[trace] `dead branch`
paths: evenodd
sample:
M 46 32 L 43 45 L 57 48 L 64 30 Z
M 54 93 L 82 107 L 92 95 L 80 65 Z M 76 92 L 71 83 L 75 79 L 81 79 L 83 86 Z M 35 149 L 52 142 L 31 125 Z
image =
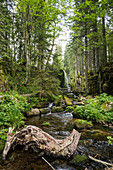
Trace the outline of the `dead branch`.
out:
M 89 158 L 93 160 L 94 161 L 101 163 L 107 166 L 112 166 L 113 168 L 113 164 L 103 161 L 96 159 L 89 155 Z

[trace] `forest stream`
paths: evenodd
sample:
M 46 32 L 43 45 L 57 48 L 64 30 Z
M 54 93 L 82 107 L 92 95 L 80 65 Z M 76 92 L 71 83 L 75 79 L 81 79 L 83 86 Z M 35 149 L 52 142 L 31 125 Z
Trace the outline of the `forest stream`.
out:
M 78 130 L 81 134 L 81 136 L 75 155 L 84 155 L 87 157 L 90 155 L 98 159 L 108 162 L 113 162 L 113 145 L 108 144 L 107 136 L 108 136 L 112 135 L 113 131 L 111 129 L 97 125 L 96 124 L 93 128 L 89 129 L 82 129 Z M 39 116 L 35 116 L 28 118 L 27 119 L 25 124 L 28 125 L 33 125 L 37 126 L 54 137 L 54 138 L 63 139 L 70 135 L 71 132 L 74 127 L 73 121 L 74 121 L 72 114 L 73 113 L 66 113 L 62 112 L 60 113 L 51 113 L 45 114 L 40 117 Z M 0 170 L 51 170 L 51 168 L 42 158 L 42 157 L 38 157 L 38 154 L 29 149 L 28 151 L 24 151 L 23 148 L 17 147 L 16 148 L 16 149 L 9 152 L 6 161 L 4 161 L 0 160 Z M 98 170 L 107 168 L 103 164 L 99 163 L 93 161 L 88 158 L 86 162 L 85 163 L 71 164 L 71 161 L 69 160 L 57 158 L 52 157 L 43 155 L 45 156 L 44 157 L 56 170 L 78 170 L 87 169 L 89 170 L 96 169 Z M 48 127 L 47 125 L 43 125 L 43 122 L 47 122 L 49 123 Z

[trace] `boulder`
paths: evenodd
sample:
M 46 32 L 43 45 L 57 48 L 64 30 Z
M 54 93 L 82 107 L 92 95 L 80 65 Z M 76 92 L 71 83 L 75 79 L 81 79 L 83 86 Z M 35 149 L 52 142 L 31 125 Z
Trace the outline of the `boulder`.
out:
M 49 108 L 43 108 L 39 109 L 41 114 L 46 114 L 50 112 Z
M 81 102 L 73 101 L 73 105 L 85 105 L 85 104 L 82 100 Z
M 57 112 L 61 112 L 65 110 L 64 109 L 62 106 L 58 106 L 56 107 L 52 107 L 52 111 L 53 113 Z
M 90 129 L 93 125 L 91 121 L 89 121 L 81 119 L 76 119 L 74 122 L 75 127 L 78 129 L 84 129 L 85 128 Z
M 73 104 L 72 103 L 72 99 L 68 98 L 69 97 L 64 96 L 65 102 L 67 106 L 72 106 Z
M 82 155 L 75 155 L 74 157 L 70 162 L 70 164 L 75 165 L 81 165 L 85 164 L 88 160 L 88 158 L 86 156 Z
M 113 107 L 113 102 L 107 101 L 107 102 L 102 104 L 101 109 L 106 110 L 104 111 L 108 111 L 112 109 Z
M 36 109 L 32 109 L 29 113 L 28 111 L 27 116 L 33 116 L 40 115 L 40 110 L 38 108 L 34 108 Z

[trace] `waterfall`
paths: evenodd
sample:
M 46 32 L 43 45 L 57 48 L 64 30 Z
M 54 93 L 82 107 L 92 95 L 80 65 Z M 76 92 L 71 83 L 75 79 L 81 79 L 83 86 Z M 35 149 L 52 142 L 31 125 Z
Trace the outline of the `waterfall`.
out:
M 70 88 L 70 87 L 68 83 L 68 78 L 66 73 L 63 69 L 65 81 L 64 85 L 68 90 L 69 92 Z

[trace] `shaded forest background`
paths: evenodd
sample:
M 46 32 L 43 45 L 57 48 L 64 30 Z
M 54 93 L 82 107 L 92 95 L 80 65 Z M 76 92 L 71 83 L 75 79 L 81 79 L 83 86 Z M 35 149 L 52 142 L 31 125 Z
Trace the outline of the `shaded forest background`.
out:
M 108 91 L 108 89 L 112 89 L 113 69 L 113 4 L 112 0 L 81 0 L 77 1 L 71 0 L 64 0 L 60 2 L 56 0 L 4 0 L 0 2 L 0 75 L 0 83 L 1 91 L 10 90 L 16 90 L 20 93 L 29 93 L 34 92 L 38 94 L 40 99 L 43 97 L 52 98 L 59 94 L 58 90 L 61 84 L 59 78 L 62 74 L 61 70 L 65 70 L 68 76 L 71 85 L 74 91 L 79 90 L 83 90 L 92 93 L 97 93 L 102 92 L 113 93 L 113 90 Z M 71 31 L 70 36 L 70 40 L 66 46 L 64 57 L 62 55 L 62 47 L 57 43 L 56 45 L 56 40 L 63 31 L 61 24 L 61 20 L 65 20 L 65 26 L 69 27 Z

